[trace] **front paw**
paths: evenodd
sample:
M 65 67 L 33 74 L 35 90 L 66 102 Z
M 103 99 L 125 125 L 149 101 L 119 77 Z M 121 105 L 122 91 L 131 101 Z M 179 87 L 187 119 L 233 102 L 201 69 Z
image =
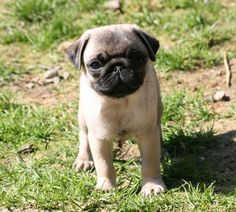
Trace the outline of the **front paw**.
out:
M 165 189 L 165 185 L 163 181 L 161 180 L 163 179 L 149 179 L 144 182 L 142 187 L 141 192 L 144 196 L 148 196 L 152 194 L 157 194 L 163 192 Z
M 98 189 L 105 191 L 108 191 L 116 187 L 116 183 L 114 182 L 115 181 L 108 178 L 103 178 L 101 177 L 97 179 L 97 183 L 95 188 Z
M 74 163 L 73 166 L 77 172 L 84 170 L 82 171 L 84 171 L 94 168 L 94 162 L 91 160 L 85 160 L 78 157 Z

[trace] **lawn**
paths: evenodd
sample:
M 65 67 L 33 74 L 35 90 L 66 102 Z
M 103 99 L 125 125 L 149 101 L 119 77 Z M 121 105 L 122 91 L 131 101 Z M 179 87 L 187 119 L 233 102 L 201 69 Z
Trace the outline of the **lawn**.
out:
M 106 7 L 106 0 L 0 0 L 0 211 L 124 211 L 236 211 L 236 127 L 236 4 L 234 0 L 206 0 L 146 0 L 122 1 L 122 9 L 114 11 Z M 165 193 L 155 196 L 145 197 L 140 194 L 140 159 L 135 142 L 131 140 L 126 141 L 124 148 L 114 151 L 114 162 L 118 179 L 118 188 L 106 193 L 95 190 L 95 170 L 77 173 L 72 168 L 78 149 L 78 132 L 77 113 L 79 94 L 79 74 L 64 55 L 63 49 L 66 44 L 76 39 L 87 29 L 112 23 L 135 23 L 158 39 L 161 45 L 155 65 L 160 78 L 164 110 L 162 121 L 164 146 L 161 168 L 163 177 L 168 189 Z M 59 69 L 60 76 L 66 73 L 68 77 L 60 77 L 57 83 L 45 83 L 44 76 L 46 70 Z M 233 75 L 231 87 L 226 87 L 223 54 L 227 54 Z M 218 90 L 224 91 L 226 98 L 219 101 L 212 101 L 211 96 Z

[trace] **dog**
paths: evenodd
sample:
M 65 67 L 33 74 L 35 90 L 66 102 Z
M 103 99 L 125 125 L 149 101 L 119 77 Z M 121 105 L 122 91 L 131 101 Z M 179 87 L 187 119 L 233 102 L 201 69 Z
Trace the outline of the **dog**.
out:
M 100 27 L 86 31 L 80 38 L 69 46 L 66 50 L 68 57 L 78 70 L 83 68 L 80 78 L 80 89 L 79 112 L 78 116 L 80 129 L 79 137 L 80 141 L 79 148 L 79 153 L 73 167 L 78 171 L 83 170 L 87 170 L 95 166 L 97 177 L 97 181 L 96 188 L 106 191 L 116 187 L 116 175 L 113 163 L 113 153 L 112 146 L 115 138 L 124 139 L 131 137 L 137 141 L 141 153 L 142 163 L 142 185 L 141 192 L 145 195 L 156 194 L 162 192 L 165 186 L 160 174 L 160 154 L 161 126 L 160 122 L 162 111 L 162 104 L 159 84 L 153 64 L 159 45 L 158 40 L 148 34 L 135 25 L 125 24 L 119 24 Z

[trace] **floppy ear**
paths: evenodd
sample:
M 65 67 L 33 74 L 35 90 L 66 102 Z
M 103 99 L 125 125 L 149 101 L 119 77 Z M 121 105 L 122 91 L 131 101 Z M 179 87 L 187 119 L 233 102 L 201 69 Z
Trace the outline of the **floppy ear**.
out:
M 78 40 L 76 41 L 68 47 L 65 51 L 69 59 L 74 65 L 78 70 L 80 70 L 82 63 L 83 53 L 87 44 L 89 38 L 88 36 L 86 37 L 82 37 Z
M 134 32 L 140 39 L 143 43 L 147 49 L 149 54 L 150 59 L 153 61 L 155 61 L 155 56 L 159 48 L 159 41 L 157 40 L 153 37 L 149 35 L 143 31 L 139 29 L 135 29 L 134 27 Z

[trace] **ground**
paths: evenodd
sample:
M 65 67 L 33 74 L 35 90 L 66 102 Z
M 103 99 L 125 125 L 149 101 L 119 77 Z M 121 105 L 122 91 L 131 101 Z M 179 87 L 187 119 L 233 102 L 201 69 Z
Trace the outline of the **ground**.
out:
M 173 1 L 129 1 L 122 4 L 122 11 L 110 11 L 105 5 L 104 1 L 100 1 L 99 6 L 95 6 L 96 1 L 81 1 L 68 12 L 74 1 L 58 0 L 42 1 L 24 0 L 16 2 L 9 0 L 2 0 L 0 6 L 0 90 L 0 210 L 27 211 L 47 210 L 86 211 L 174 211 L 235 211 L 236 185 L 236 160 L 235 156 L 236 148 L 236 33 L 236 5 L 234 1 L 187 1 L 183 0 Z M 162 174 L 168 188 L 167 192 L 155 197 L 145 198 L 140 195 L 140 156 L 134 140 L 127 140 L 122 148 L 116 147 L 114 161 L 118 177 L 118 189 L 107 193 L 100 192 L 93 189 L 95 182 L 95 173 L 92 171 L 77 173 L 72 169 L 73 161 L 76 157 L 79 131 L 76 119 L 79 95 L 79 73 L 68 61 L 63 52 L 64 47 L 80 36 L 83 31 L 91 27 L 120 22 L 136 23 L 160 40 L 161 45 L 155 65 L 160 80 L 164 106 L 164 112 L 162 120 L 164 142 L 162 164 Z M 45 72 L 58 68 L 61 75 L 66 72 L 70 75 L 67 79 L 61 77 L 59 83 L 45 83 Z M 225 71 L 223 55 L 226 51 L 232 72 L 232 86 L 228 87 L 225 81 Z M 211 97 L 218 91 L 224 91 L 226 98 L 216 102 Z

